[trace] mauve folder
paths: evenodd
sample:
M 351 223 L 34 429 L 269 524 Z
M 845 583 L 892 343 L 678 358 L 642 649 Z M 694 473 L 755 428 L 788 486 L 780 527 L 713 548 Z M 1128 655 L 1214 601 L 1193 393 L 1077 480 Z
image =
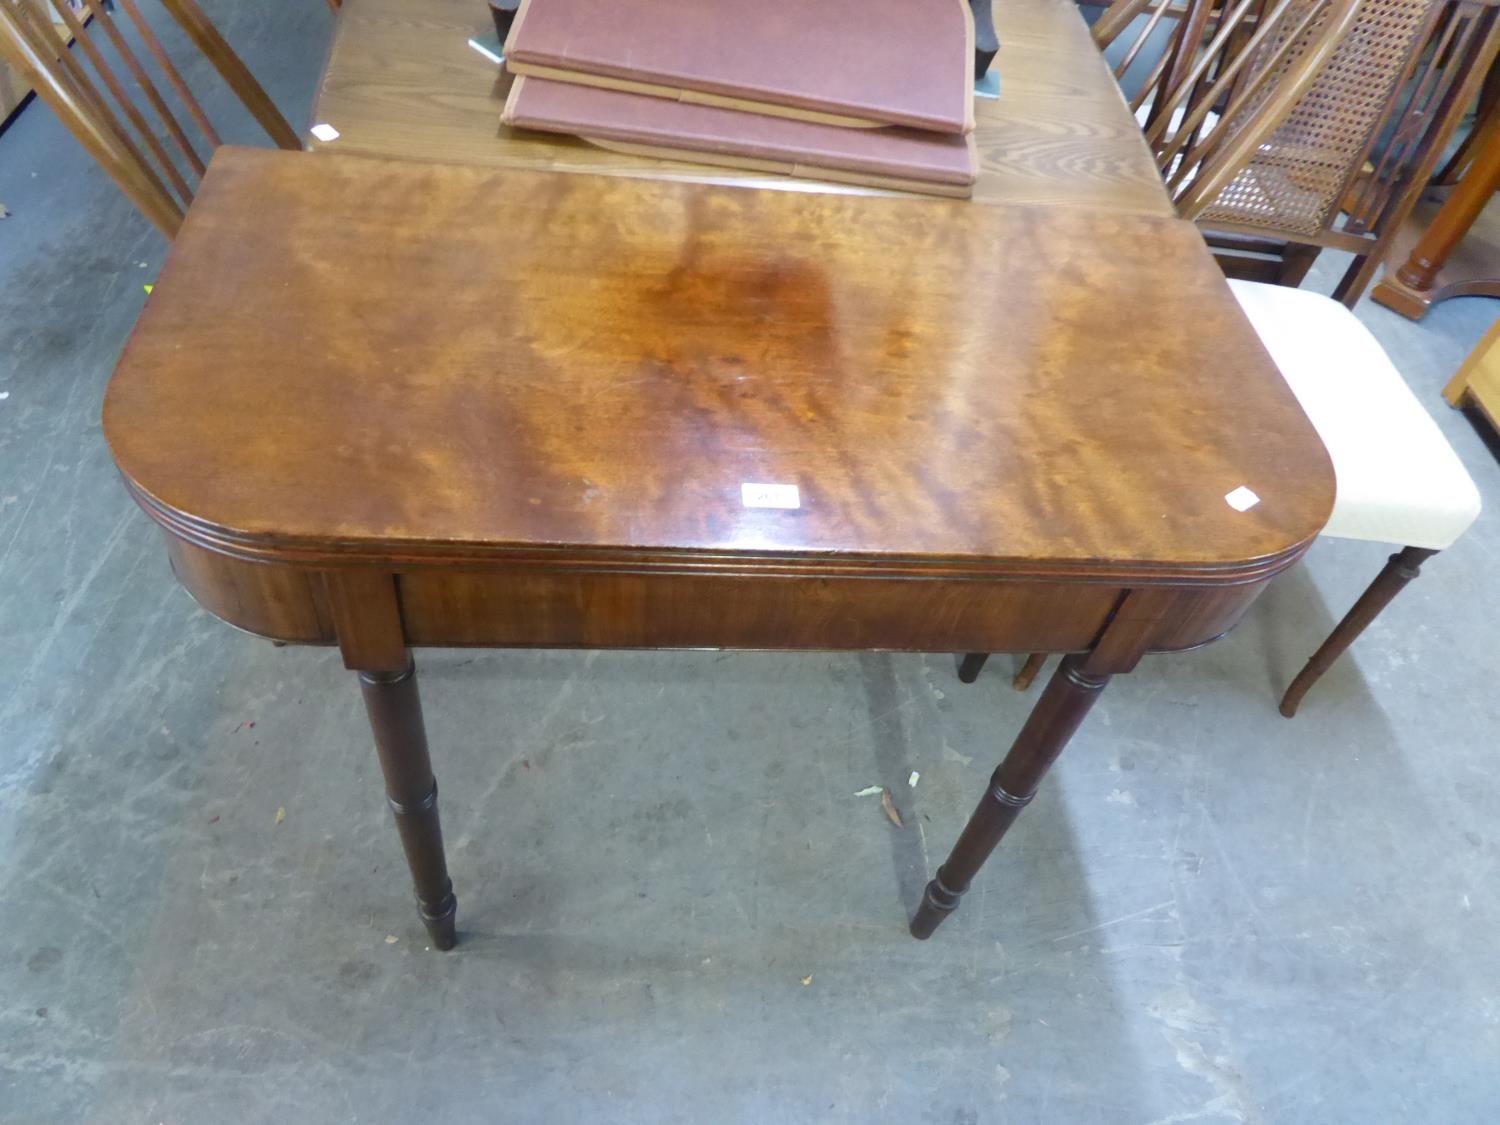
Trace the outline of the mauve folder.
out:
M 973 14 L 964 0 L 524 0 L 506 42 L 507 66 L 516 73 L 623 89 L 654 96 L 845 125 L 895 125 L 946 133 L 965 133 L 972 129 Z
M 578 135 L 600 144 L 631 147 L 663 156 L 951 196 L 968 197 L 977 175 L 977 161 L 971 137 L 898 128 L 854 129 L 678 102 L 532 77 L 517 77 L 501 119 L 508 125 Z

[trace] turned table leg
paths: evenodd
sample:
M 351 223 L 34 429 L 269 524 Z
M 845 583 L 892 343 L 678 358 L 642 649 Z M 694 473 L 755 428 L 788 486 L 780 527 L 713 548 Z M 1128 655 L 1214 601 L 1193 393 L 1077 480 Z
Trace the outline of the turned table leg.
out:
M 409 659 L 404 672 L 359 672 L 359 680 L 384 777 L 389 804 L 393 812 L 414 884 L 420 917 L 436 949 L 449 950 L 456 944 L 456 900 L 447 870 L 437 805 L 437 787 L 430 761 L 414 665 Z
M 964 683 L 974 683 L 989 658 L 989 653 L 969 653 L 962 656 L 958 669 L 959 680 Z
M 1086 672 L 1087 654 L 1065 656 L 1007 754 L 992 776 L 989 789 L 973 813 L 948 858 L 930 882 L 910 926 L 912 936 L 926 940 L 956 907 L 971 881 L 1025 805 L 1029 803 L 1043 777 L 1098 698 L 1111 676 Z
M 974 47 L 975 51 L 974 66 L 974 79 L 978 81 L 984 78 L 999 49 L 999 44 L 992 13 L 992 0 L 968 0 L 972 11 L 975 29 Z

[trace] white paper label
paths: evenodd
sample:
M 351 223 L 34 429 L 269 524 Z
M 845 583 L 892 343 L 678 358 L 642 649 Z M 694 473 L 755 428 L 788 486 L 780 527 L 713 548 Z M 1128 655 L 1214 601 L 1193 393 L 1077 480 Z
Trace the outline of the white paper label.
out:
M 1243 512 L 1254 506 L 1260 502 L 1258 495 L 1246 486 L 1241 486 L 1226 494 L 1225 499 L 1228 504 L 1237 511 Z
M 763 483 L 746 482 L 741 485 L 743 507 L 751 508 L 800 509 L 800 499 L 798 486 L 788 484 Z
M 324 142 L 330 142 L 337 139 L 340 135 L 339 131 L 329 124 L 325 123 L 320 123 L 312 126 L 310 132 L 317 139 Z

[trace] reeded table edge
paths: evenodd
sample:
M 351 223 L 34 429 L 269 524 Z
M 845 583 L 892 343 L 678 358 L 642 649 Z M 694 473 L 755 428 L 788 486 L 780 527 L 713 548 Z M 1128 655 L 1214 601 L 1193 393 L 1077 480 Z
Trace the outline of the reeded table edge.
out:
M 407 570 L 433 567 L 605 573 L 844 578 L 1085 581 L 1127 585 L 1179 585 L 1230 586 L 1266 580 L 1295 563 L 1309 548 L 1322 528 L 1278 553 L 1226 564 L 1195 564 L 1100 560 L 965 559 L 933 556 L 869 555 L 838 551 L 786 553 L 685 548 L 649 548 L 495 543 L 481 546 L 469 542 L 322 538 L 315 541 L 240 533 L 168 506 L 121 472 L 127 490 L 150 518 L 184 542 L 230 557 L 257 563 L 277 563 L 313 569 L 372 567 Z

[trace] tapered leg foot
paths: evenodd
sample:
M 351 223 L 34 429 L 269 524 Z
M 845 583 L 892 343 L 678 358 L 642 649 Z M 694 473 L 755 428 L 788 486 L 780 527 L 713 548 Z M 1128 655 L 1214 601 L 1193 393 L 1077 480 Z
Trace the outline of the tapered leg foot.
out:
M 972 880 L 1020 812 L 1030 802 L 1046 772 L 1085 717 L 1111 677 L 1085 672 L 1087 654 L 1065 656 L 1006 756 L 992 776 L 989 790 L 975 809 L 948 858 L 926 888 L 921 903 L 909 926 L 913 937 L 926 940 L 955 909 Z
M 451 950 L 456 944 L 456 896 L 450 891 L 444 900 L 438 904 L 438 914 L 429 914 L 425 905 L 419 903 L 418 912 L 434 948 L 443 951 Z
M 389 806 L 393 813 L 414 884 L 419 915 L 436 949 L 449 950 L 456 944 L 456 900 L 447 870 L 437 803 L 437 786 L 431 767 L 414 667 L 410 662 L 403 673 L 360 672 L 359 679 L 385 781 Z
M 1289 718 L 1294 717 L 1304 696 L 1333 663 L 1368 626 L 1405 585 L 1420 574 L 1420 564 L 1438 552 L 1433 550 L 1408 546 L 1390 557 L 1385 567 L 1307 663 L 1288 688 L 1278 707 L 1282 715 Z
M 958 676 L 963 683 L 974 683 L 989 657 L 989 653 L 970 653 L 963 656 L 960 660 L 958 671 Z
M 941 883 L 941 871 L 925 888 L 922 900 L 909 925 L 910 935 L 919 940 L 927 940 L 952 911 L 956 909 L 961 898 L 961 892 L 953 892 Z

